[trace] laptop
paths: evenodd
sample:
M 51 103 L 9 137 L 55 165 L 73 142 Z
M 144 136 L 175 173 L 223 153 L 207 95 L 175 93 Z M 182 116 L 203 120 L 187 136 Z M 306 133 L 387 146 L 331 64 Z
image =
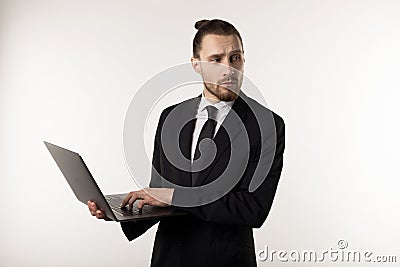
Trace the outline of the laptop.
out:
M 179 216 L 187 214 L 186 212 L 175 209 L 172 207 L 157 207 L 146 205 L 140 210 L 137 206 L 139 199 L 134 202 L 132 210 L 120 207 L 122 201 L 126 196 L 128 194 L 123 194 L 103 195 L 94 179 L 83 160 L 81 156 L 77 153 L 44 141 L 46 146 L 68 183 L 78 200 L 86 205 L 89 200 L 95 202 L 98 208 L 102 210 L 108 218 L 118 222 L 133 221 L 165 217 L 174 216 Z

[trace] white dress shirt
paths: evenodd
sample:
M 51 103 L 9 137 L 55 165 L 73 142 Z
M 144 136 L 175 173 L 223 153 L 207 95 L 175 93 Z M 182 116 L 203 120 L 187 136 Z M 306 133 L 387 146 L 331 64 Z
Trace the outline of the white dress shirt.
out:
M 208 113 L 205 107 L 211 105 L 218 109 L 216 117 L 217 124 L 215 129 L 214 138 L 225 118 L 229 112 L 235 100 L 229 102 L 221 101 L 215 103 L 211 102 L 202 94 L 202 96 L 198 107 L 195 126 L 193 134 L 191 154 L 191 161 L 193 162 L 194 155 L 199 136 L 202 128 L 205 123 L 208 119 Z

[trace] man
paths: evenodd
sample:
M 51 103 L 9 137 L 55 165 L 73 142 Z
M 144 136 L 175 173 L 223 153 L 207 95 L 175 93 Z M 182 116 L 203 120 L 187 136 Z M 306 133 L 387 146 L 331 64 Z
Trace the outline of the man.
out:
M 130 241 L 141 235 L 159 221 L 150 266 L 257 266 L 252 228 L 259 228 L 264 223 L 271 207 L 283 166 L 284 138 L 284 123 L 282 118 L 250 98 L 240 91 L 243 79 L 244 59 L 243 43 L 240 35 L 234 26 L 224 21 L 215 19 L 198 21 L 195 26 L 198 30 L 193 41 L 193 56 L 191 60 L 194 70 L 202 76 L 204 84 L 202 95 L 167 108 L 161 114 L 154 142 L 153 165 L 150 187 L 142 190 L 130 192 L 121 205 L 131 205 L 140 198 L 138 206 L 149 205 L 164 207 L 171 205 L 186 211 L 189 215 L 135 222 L 121 223 L 123 231 Z M 179 134 L 179 149 L 186 159 L 190 159 L 192 170 L 172 164 L 162 143 L 162 131 L 169 133 L 175 127 L 171 121 L 179 123 L 183 126 Z M 186 122 L 173 112 L 182 105 L 192 111 L 194 119 Z M 221 176 L 225 179 L 220 188 L 203 191 L 189 191 L 185 188 L 206 186 L 219 181 Z M 107 219 L 101 210 L 97 210 L 96 203 L 88 202 L 89 209 L 92 215 L 100 219 Z M 207 152 L 213 150 L 209 144 L 198 145 L 204 138 L 213 139 L 216 150 L 214 154 Z M 212 155 L 212 163 L 203 164 Z M 193 166 L 198 163 L 202 168 L 194 170 Z M 169 182 L 175 184 L 175 187 L 165 186 Z M 227 168 L 234 170 L 226 173 Z

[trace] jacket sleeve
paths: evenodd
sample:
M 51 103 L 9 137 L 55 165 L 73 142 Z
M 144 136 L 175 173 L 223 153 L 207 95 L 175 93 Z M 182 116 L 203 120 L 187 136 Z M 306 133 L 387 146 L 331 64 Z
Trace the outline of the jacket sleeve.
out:
M 154 225 L 158 222 L 158 219 L 149 219 L 147 220 L 140 221 L 126 222 L 121 222 L 121 227 L 125 235 L 130 242 L 143 234 Z
M 283 119 L 277 116 L 276 122 L 276 142 L 275 153 L 273 157 L 273 161 L 269 170 L 265 178 L 259 187 L 254 192 L 249 192 L 248 185 L 258 164 L 268 164 L 264 162 L 260 162 L 260 158 L 262 158 L 262 154 L 267 152 L 260 149 L 257 154 L 250 158 L 247 170 L 240 185 L 240 190 L 230 191 L 222 197 L 215 201 L 202 206 L 190 207 L 176 207 L 179 209 L 184 210 L 204 221 L 224 224 L 257 228 L 261 227 L 266 219 L 271 208 L 283 166 L 283 156 L 285 145 L 285 127 Z M 180 198 L 179 194 L 184 192 L 175 189 L 173 197 L 173 203 L 175 198 Z

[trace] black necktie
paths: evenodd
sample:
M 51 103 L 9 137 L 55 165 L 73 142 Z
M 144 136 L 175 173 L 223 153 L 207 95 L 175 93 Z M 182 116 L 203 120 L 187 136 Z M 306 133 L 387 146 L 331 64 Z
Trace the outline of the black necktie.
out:
M 208 106 L 206 107 L 208 115 L 208 118 L 206 122 L 203 126 L 200 133 L 196 146 L 195 152 L 193 160 L 194 161 L 200 158 L 200 155 L 199 144 L 203 139 L 208 138 L 213 139 L 214 134 L 217 123 L 216 121 L 216 117 L 218 110 L 216 107 L 212 106 Z M 192 176 L 192 185 L 193 187 L 198 177 L 198 173 L 193 173 Z

